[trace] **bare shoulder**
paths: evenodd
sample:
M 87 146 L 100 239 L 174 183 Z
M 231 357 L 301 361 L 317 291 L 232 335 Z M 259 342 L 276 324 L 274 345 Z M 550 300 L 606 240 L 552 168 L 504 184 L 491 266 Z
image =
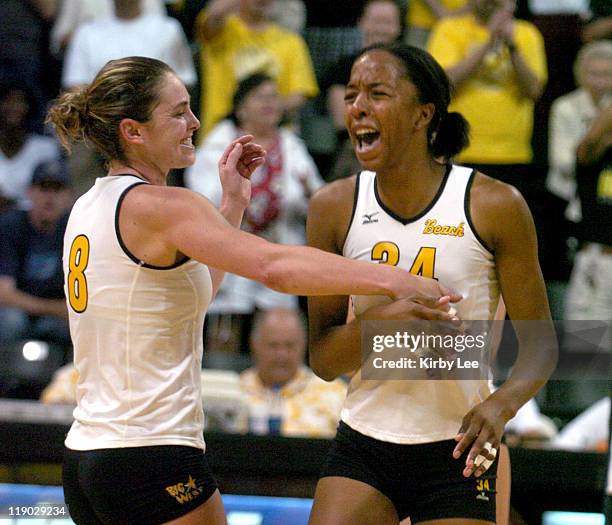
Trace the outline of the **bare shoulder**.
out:
M 470 213 L 475 227 L 478 233 L 488 246 L 495 247 L 500 237 L 523 225 L 532 223 L 531 213 L 525 200 L 521 193 L 513 186 L 477 172 L 470 190 Z
M 477 171 L 472 185 L 470 194 L 471 208 L 472 213 L 481 213 L 498 217 L 506 217 L 507 220 L 512 218 L 505 215 L 509 212 L 520 213 L 523 209 L 528 210 L 525 200 L 521 194 L 515 187 L 478 172 Z
M 315 193 L 311 199 L 311 206 L 349 206 L 352 210 L 357 176 L 353 176 L 335 181 L 327 184 L 322 187 Z
M 187 213 L 195 207 L 201 207 L 207 200 L 201 195 L 185 188 L 143 184 L 135 187 L 127 193 L 122 206 L 122 215 L 126 214 L 135 221 L 146 224 L 152 228 L 158 227 L 163 228 L 180 216 Z
M 338 180 L 328 184 L 319 189 L 310 200 L 308 216 L 308 233 L 309 243 L 323 247 L 320 242 L 325 238 L 324 244 L 331 250 L 332 246 L 336 252 L 340 252 L 352 217 L 356 187 L 357 176 L 352 176 L 347 178 Z

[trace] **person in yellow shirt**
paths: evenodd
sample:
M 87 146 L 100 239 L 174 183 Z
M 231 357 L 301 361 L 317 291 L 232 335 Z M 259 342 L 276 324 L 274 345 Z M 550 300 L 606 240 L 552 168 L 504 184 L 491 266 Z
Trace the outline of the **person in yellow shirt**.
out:
M 408 4 L 408 8 L 406 14 L 406 25 L 407 29 L 406 38 L 406 43 L 425 49 L 427 44 L 431 29 L 438 20 L 451 16 L 463 14 L 469 11 L 469 7 L 466 0 L 411 0 Z
M 543 92 L 547 77 L 547 70 L 543 38 L 535 26 L 528 22 L 514 18 L 514 0 L 469 0 L 470 13 L 445 19 L 434 25 L 427 49 L 445 69 L 455 87 L 455 98 L 448 110 L 463 113 L 471 126 L 471 143 L 458 158 L 458 162 L 471 165 L 494 177 L 514 185 L 520 190 L 528 189 L 531 177 L 530 163 L 533 156 L 531 145 L 534 105 Z
M 300 36 L 284 29 L 270 21 L 271 0 L 212 0 L 206 8 L 201 11 L 196 22 L 196 35 L 201 45 L 201 67 L 202 75 L 201 116 L 202 126 L 199 137 L 200 141 L 214 125 L 231 111 L 232 97 L 239 81 L 257 72 L 267 74 L 275 79 L 284 101 L 285 112 L 289 118 L 294 116 L 308 98 L 318 95 L 318 88 L 308 48 Z
M 340 378 L 329 383 L 319 379 L 304 363 L 306 340 L 305 324 L 299 311 L 291 309 L 274 309 L 258 313 L 254 322 L 250 342 L 254 366 L 244 371 L 240 378 L 241 387 L 248 400 L 250 416 L 250 432 L 265 434 L 280 434 L 290 436 L 331 437 L 335 434 L 346 392 L 346 385 Z

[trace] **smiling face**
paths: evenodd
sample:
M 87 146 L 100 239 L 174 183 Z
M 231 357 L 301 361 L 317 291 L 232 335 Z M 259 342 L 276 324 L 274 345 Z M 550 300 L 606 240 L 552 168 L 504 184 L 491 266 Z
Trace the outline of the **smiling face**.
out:
M 199 128 L 200 123 L 190 109 L 188 92 L 183 84 L 174 74 L 167 73 L 160 85 L 158 103 L 154 109 L 148 122 L 142 124 L 142 137 L 140 151 L 146 158 L 149 163 L 153 164 L 164 173 L 171 169 L 182 168 L 192 165 L 195 160 L 195 148 L 192 141 L 194 132 Z
M 423 116 L 423 105 L 419 103 L 417 90 L 413 83 L 406 77 L 404 67 L 395 56 L 385 50 L 372 50 L 359 57 L 353 66 L 345 95 L 345 123 L 358 159 L 365 169 L 376 171 L 391 168 L 399 164 L 407 146 L 417 132 L 426 137 L 426 128 L 420 122 Z

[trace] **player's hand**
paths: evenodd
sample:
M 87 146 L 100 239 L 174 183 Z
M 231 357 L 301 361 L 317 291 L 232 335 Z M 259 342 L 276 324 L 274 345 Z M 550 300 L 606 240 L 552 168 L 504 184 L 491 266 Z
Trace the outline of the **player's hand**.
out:
M 464 476 L 469 478 L 472 474 L 478 478 L 490 467 L 498 453 L 504 428 L 508 420 L 508 406 L 501 400 L 491 396 L 489 398 L 474 407 L 464 416 L 461 427 L 455 439 L 458 442 L 453 452 L 453 457 L 458 460 L 469 447 L 469 451 L 465 461 Z
M 223 199 L 228 199 L 245 207 L 247 206 L 250 200 L 251 192 L 251 187 L 250 178 L 254 171 L 264 163 L 266 151 L 260 146 L 252 142 L 252 135 L 244 135 L 231 142 L 226 148 L 218 164 L 219 175 L 223 191 Z
M 450 307 L 450 296 L 434 296 L 416 293 L 408 297 L 402 298 L 391 303 L 375 306 L 367 310 L 363 315 L 363 320 L 422 320 L 445 321 L 456 320 L 455 310 Z
M 457 293 L 453 290 L 434 279 L 426 278 L 409 273 L 396 267 L 394 267 L 399 273 L 394 283 L 397 287 L 394 293 L 394 299 L 401 299 L 405 297 L 409 297 L 419 296 L 440 298 L 445 296 L 449 296 L 449 302 L 456 303 L 462 299 L 462 295 Z

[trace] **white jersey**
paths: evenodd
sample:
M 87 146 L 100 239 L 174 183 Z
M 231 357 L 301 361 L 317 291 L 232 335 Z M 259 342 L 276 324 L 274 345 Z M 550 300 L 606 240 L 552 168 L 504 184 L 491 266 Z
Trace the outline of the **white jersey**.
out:
M 360 173 L 357 177 L 353 215 L 343 250 L 344 256 L 354 259 L 395 264 L 416 274 L 435 278 L 464 296 L 456 306 L 458 317 L 468 320 L 486 320 L 493 319 L 499 298 L 499 293 L 493 254 L 484 244 L 473 227 L 469 212 L 469 194 L 473 177 L 472 169 L 450 165 L 440 188 L 430 205 L 416 217 L 405 219 L 397 216 L 382 203 L 377 193 L 375 173 L 366 171 Z M 485 399 L 490 394 L 488 381 L 414 380 L 363 380 L 358 370 L 351 381 L 341 417 L 344 422 L 361 433 L 380 440 L 396 443 L 423 443 L 453 438 L 459 430 L 463 416 L 476 404 Z M 370 304 L 366 297 L 351 297 L 356 313 Z
M 211 299 L 212 285 L 208 267 L 191 259 L 158 269 L 141 261 L 128 251 L 119 235 L 118 220 L 122 199 L 129 189 L 145 182 L 132 175 L 100 177 L 91 189 L 76 202 L 70 216 L 65 235 L 63 256 L 71 334 L 74 346 L 74 363 L 79 376 L 77 387 L 77 407 L 74 412 L 75 420 L 66 439 L 66 447 L 76 450 L 162 445 L 184 445 L 204 449 L 200 378 L 202 351 L 202 334 L 205 311 Z

